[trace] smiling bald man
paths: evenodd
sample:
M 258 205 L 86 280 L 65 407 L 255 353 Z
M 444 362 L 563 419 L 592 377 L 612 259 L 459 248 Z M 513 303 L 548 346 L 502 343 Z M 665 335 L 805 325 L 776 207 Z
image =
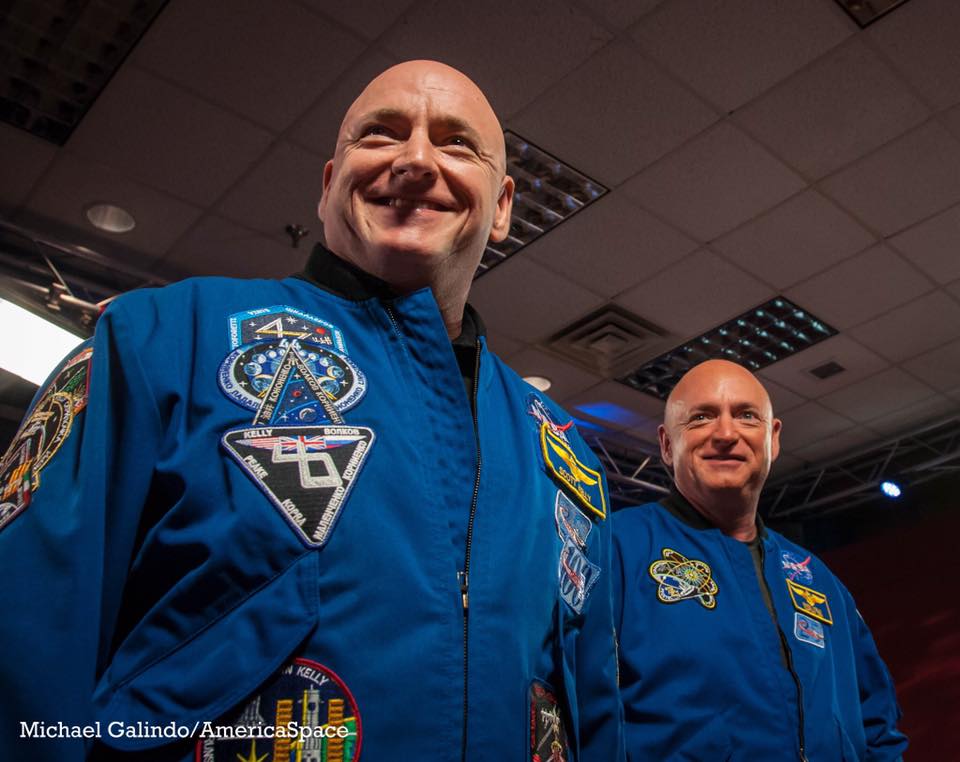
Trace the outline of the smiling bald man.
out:
M 0 507 L 0 685 L 0 760 L 150 759 L 207 762 L 332 762 L 342 760 L 609 762 L 623 757 L 612 616 L 611 542 L 606 489 L 599 464 L 563 411 L 520 379 L 487 349 L 481 319 L 465 301 L 485 246 L 508 233 L 514 182 L 506 173 L 502 128 L 482 93 L 465 75 L 438 62 L 412 61 L 391 68 L 368 84 L 344 117 L 333 158 L 326 164 L 319 210 L 328 248 L 316 247 L 303 273 L 280 281 L 199 279 L 121 296 L 101 318 L 94 338 L 53 373 L 0 466 L 4 501 Z
M 781 422 L 774 417 L 769 395 L 754 375 L 739 365 L 713 359 L 691 369 L 670 393 L 659 435 L 662 460 L 674 476 L 674 489 L 664 501 L 617 511 L 614 520 L 615 613 L 620 647 L 620 676 L 628 757 L 632 760 L 795 760 L 815 762 L 900 759 L 907 742 L 896 726 L 900 715 L 891 678 L 848 591 L 819 559 L 764 525 L 757 512 L 761 491 L 778 452 Z

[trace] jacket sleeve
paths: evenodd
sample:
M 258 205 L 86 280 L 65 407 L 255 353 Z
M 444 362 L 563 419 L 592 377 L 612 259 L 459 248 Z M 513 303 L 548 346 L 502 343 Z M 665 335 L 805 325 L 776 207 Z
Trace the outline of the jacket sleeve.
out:
M 83 760 L 94 740 L 68 736 L 94 732 L 93 693 L 109 658 L 123 586 L 136 538 L 141 508 L 150 485 L 154 455 L 160 439 L 159 415 L 141 364 L 141 349 L 129 346 L 120 306 L 114 304 L 101 318 L 94 338 L 72 353 L 42 387 L 0 467 L 7 503 L 0 522 L 0 675 L 5 697 L 0 706 L 0 760 Z
M 601 571 L 577 645 L 576 662 L 579 714 L 580 762 L 618 762 L 626 759 L 624 750 L 622 709 L 618 685 L 617 658 L 613 614 L 613 597 L 611 520 L 609 515 L 598 528 L 602 532 L 598 546 L 601 550 L 599 561 Z
M 908 744 L 907 737 L 896 727 L 902 714 L 896 698 L 893 680 L 879 653 L 870 631 L 856 607 L 848 591 L 844 588 L 852 631 L 856 671 L 867 750 L 865 759 L 871 762 L 896 762 L 900 760 Z

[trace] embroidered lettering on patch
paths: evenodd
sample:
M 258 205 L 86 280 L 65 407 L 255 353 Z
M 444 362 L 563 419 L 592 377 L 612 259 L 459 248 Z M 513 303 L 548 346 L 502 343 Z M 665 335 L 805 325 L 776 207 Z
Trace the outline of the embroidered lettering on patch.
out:
M 255 483 L 259 486 L 308 545 L 320 548 L 327 542 L 358 475 L 374 443 L 374 431 L 366 427 L 338 426 L 298 426 L 294 427 L 265 427 L 236 429 L 225 433 L 222 444 Z
M 587 540 L 593 525 L 589 518 L 559 489 L 555 501 L 555 517 L 558 533 L 561 540 L 571 540 L 582 550 L 586 550 Z
M 288 349 L 292 346 L 339 412 L 343 413 L 356 405 L 366 392 L 366 380 L 364 375 L 351 359 L 319 346 L 302 344 L 284 339 L 278 342 L 266 342 L 250 345 L 242 345 L 231 352 L 221 364 L 218 374 L 218 382 L 223 391 L 230 399 L 251 410 L 259 410 Z
M 718 585 L 712 578 L 712 572 L 709 566 L 703 561 L 688 558 L 676 551 L 665 547 L 662 551 L 662 558 L 650 564 L 647 571 L 657 584 L 657 598 L 664 603 L 674 603 L 684 600 L 695 599 L 705 608 L 711 610 L 715 608 L 717 603 Z
M 323 388 L 300 355 L 296 346 L 290 345 L 284 354 L 254 419 L 254 425 L 284 425 L 326 422 L 342 424 L 343 420 L 336 408 L 332 398 Z
M 568 539 L 563 544 L 560 554 L 558 572 L 560 591 L 562 597 L 575 613 L 580 614 L 591 591 L 598 579 L 601 571 L 600 567 L 590 561 L 572 540 Z
M 86 407 L 88 395 L 89 369 L 93 349 L 85 347 L 68 360 L 43 390 L 38 401 L 21 426 L 0 462 L 0 529 L 2 529 L 29 506 L 32 496 L 39 489 L 41 472 L 52 459 L 70 434 L 76 415 Z
M 813 556 L 809 555 L 802 559 L 796 555 L 788 551 L 781 552 L 781 562 L 783 571 L 788 579 L 805 584 L 809 584 L 813 582 L 813 574 L 809 567 Z
M 361 718 L 356 701 L 344 681 L 329 668 L 314 661 L 298 658 L 271 678 L 248 703 L 214 722 L 203 723 L 200 730 L 201 739 L 195 747 L 195 762 L 263 762 L 267 760 L 283 760 L 303 762 L 353 762 L 359 759 L 362 736 Z M 238 728 L 236 735 L 229 732 L 230 728 Z
M 569 442 L 566 432 L 574 425 L 572 420 L 562 425 L 558 423 L 546 404 L 538 395 L 532 393 L 528 395 L 526 403 L 526 410 L 527 414 L 533 417 L 537 423 L 538 430 L 541 425 L 547 424 L 555 435 L 565 442 Z
M 817 591 L 794 582 L 789 579 L 785 579 L 794 606 L 797 611 L 829 625 L 833 624 L 832 615 L 826 595 Z
M 333 349 L 338 352 L 346 354 L 347 350 L 342 332 L 331 323 L 290 306 L 276 305 L 232 314 L 229 318 L 229 337 L 231 350 L 243 345 L 268 341 L 272 342 L 291 341 L 295 340 L 305 345 L 314 345 Z
M 795 611 L 795 619 L 794 634 L 797 639 L 820 648 L 825 648 L 825 638 L 823 625 L 818 620 Z
M 568 762 L 570 753 L 560 705 L 552 688 L 546 683 L 536 680 L 531 683 L 530 694 L 530 718 L 529 716 L 531 762 Z
M 548 423 L 542 423 L 540 429 L 540 435 L 543 458 L 548 471 L 575 501 L 601 519 L 605 519 L 607 510 L 601 475 L 581 462 L 571 448 L 568 443 L 554 434 Z

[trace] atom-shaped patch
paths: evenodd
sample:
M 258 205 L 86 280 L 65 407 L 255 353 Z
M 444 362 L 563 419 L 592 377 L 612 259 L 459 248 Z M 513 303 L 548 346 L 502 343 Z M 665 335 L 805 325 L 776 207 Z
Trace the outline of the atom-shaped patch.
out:
M 648 570 L 650 575 L 658 584 L 657 597 L 662 603 L 674 603 L 688 599 L 695 599 L 707 609 L 715 609 L 718 585 L 712 578 L 712 572 L 709 566 L 703 561 L 688 558 L 676 551 L 665 547 L 662 551 L 662 558 L 651 563 Z

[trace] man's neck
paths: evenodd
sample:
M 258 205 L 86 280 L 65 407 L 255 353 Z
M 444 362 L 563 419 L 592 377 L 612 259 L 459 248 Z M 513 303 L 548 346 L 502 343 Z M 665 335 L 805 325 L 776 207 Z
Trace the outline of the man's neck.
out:
M 741 494 L 727 496 L 720 494 L 708 505 L 685 494 L 677 487 L 680 493 L 695 510 L 726 535 L 742 542 L 749 542 L 755 539 L 757 535 L 757 508 L 758 500 L 745 500 Z

